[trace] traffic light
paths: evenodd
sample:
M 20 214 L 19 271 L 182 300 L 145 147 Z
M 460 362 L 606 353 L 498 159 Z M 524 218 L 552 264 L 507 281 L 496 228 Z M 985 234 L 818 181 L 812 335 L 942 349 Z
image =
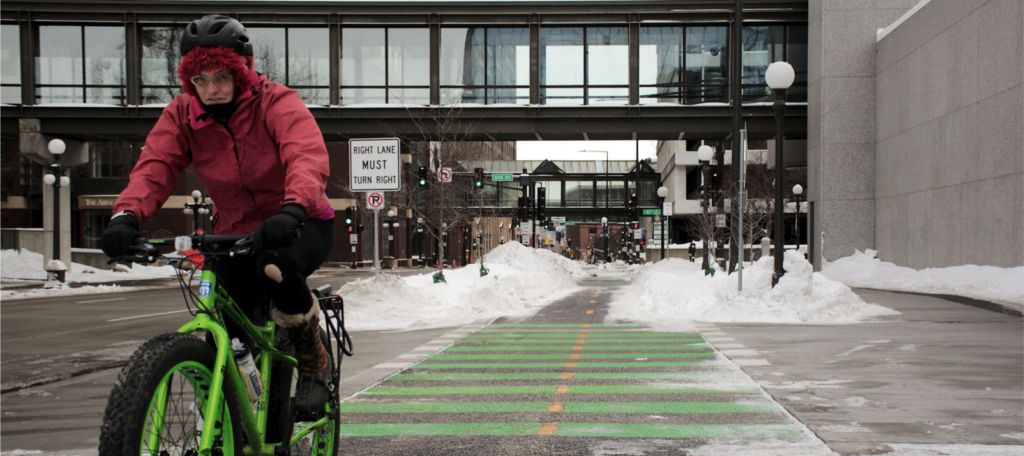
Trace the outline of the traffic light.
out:
M 537 210 L 537 218 L 544 220 L 545 216 L 546 202 L 546 187 L 540 187 L 536 190 L 538 191 Z
M 483 185 L 483 179 L 484 173 L 483 168 L 474 168 L 474 187 L 480 189 Z
M 525 202 L 526 200 L 525 210 L 526 208 L 526 215 L 525 219 L 529 220 L 533 218 L 534 214 L 533 207 L 533 198 L 529 197 L 526 197 Z
M 345 213 L 345 219 L 346 231 L 349 233 L 353 233 L 355 228 L 353 225 L 354 215 L 354 208 L 350 206 L 346 208 Z
M 571 238 L 567 238 L 567 246 L 571 248 L 572 246 L 572 240 Z
M 524 220 L 528 218 L 527 211 L 526 200 L 527 202 L 527 197 L 523 196 L 518 196 L 518 216 L 519 220 Z
M 633 222 L 630 224 L 630 228 L 634 230 L 639 229 L 639 222 Z
M 629 208 L 630 216 L 632 220 L 639 220 L 639 212 L 638 199 L 635 193 L 630 196 L 629 203 Z
M 422 187 L 426 187 L 427 185 L 428 170 L 426 166 L 421 166 L 418 168 L 419 186 Z

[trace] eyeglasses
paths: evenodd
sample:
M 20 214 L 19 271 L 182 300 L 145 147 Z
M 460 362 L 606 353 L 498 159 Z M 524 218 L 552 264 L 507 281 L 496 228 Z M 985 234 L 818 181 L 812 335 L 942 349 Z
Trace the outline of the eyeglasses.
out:
M 226 86 L 232 84 L 234 78 L 229 74 L 215 74 L 212 79 L 212 82 L 218 86 Z M 206 87 L 211 81 L 211 79 L 201 75 L 196 75 L 189 80 L 197 87 Z

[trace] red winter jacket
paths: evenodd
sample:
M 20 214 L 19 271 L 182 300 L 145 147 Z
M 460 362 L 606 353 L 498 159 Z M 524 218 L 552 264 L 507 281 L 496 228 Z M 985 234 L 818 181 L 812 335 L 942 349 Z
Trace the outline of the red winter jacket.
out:
M 249 90 L 239 95 L 237 108 L 225 124 L 208 118 L 198 99 L 186 94 L 178 95 L 165 109 L 148 137 L 140 158 L 130 176 L 130 182 L 114 204 L 114 212 L 131 211 L 141 224 L 156 213 L 175 187 L 182 170 L 191 163 L 213 201 L 213 225 L 215 234 L 243 234 L 253 231 L 263 221 L 277 214 L 282 204 L 293 202 L 304 206 L 310 218 L 329 219 L 334 217 L 325 190 L 329 172 L 328 154 L 320 131 L 312 115 L 295 91 L 259 76 L 258 82 Z

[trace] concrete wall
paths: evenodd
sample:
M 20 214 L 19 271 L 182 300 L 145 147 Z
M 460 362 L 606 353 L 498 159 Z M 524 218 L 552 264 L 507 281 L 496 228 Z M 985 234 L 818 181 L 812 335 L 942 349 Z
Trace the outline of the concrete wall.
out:
M 875 242 L 880 259 L 915 268 L 973 264 L 1012 267 L 1024 265 L 1024 95 L 1022 84 L 1024 75 L 1024 0 L 932 0 L 878 42 L 875 66 L 875 130 L 874 171 Z
M 808 198 L 815 203 L 814 251 L 831 260 L 852 254 L 854 249 L 875 248 L 875 184 L 875 57 L 876 29 L 888 26 L 916 4 L 918 0 L 809 0 L 808 47 Z M 820 267 L 820 258 L 813 258 L 816 267 Z M 956 0 L 934 0 L 943 2 Z

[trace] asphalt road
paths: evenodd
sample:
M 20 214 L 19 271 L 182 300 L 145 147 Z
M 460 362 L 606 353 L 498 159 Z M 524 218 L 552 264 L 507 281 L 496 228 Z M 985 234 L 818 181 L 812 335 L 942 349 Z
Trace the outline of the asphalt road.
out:
M 166 281 L 150 281 L 148 285 L 158 284 L 164 287 L 131 292 L 3 301 L 0 323 L 0 382 L 4 391 L 0 398 L 0 452 L 22 449 L 50 451 L 71 450 L 73 454 L 94 454 L 103 411 L 120 367 L 142 342 L 157 334 L 173 331 L 190 320 L 180 289 Z M 398 332 L 355 332 L 356 356 L 343 360 L 344 377 L 340 393 L 349 395 L 385 376 L 393 370 L 371 369 L 382 359 L 390 359 L 406 352 L 408 348 L 442 335 L 447 329 Z M 350 281 L 371 276 L 372 270 L 325 269 L 317 272 L 308 282 L 313 288 L 328 283 L 336 290 Z M 420 274 L 421 270 L 401 269 L 390 273 L 401 275 Z M 147 286 L 143 281 L 132 286 Z
M 1024 450 L 1024 319 L 935 298 L 855 289 L 865 299 L 903 312 L 855 325 L 698 324 L 696 332 L 666 334 L 626 322 L 604 322 L 606 306 L 624 283 L 605 277 L 527 318 L 417 331 L 355 333 L 356 356 L 343 361 L 343 433 L 347 454 L 496 454 L 682 454 L 724 435 L 737 451 L 758 448 L 779 455 L 885 454 L 893 443 L 997 445 Z M 178 289 L 158 289 L 131 293 L 3 302 L 0 358 L 5 395 L 0 396 L 0 453 L 26 448 L 53 454 L 95 455 L 99 423 L 120 364 L 142 340 L 187 322 Z M 367 274 L 338 270 L 319 273 L 309 283 L 339 285 Z M 25 388 L 24 381 L 42 383 Z

